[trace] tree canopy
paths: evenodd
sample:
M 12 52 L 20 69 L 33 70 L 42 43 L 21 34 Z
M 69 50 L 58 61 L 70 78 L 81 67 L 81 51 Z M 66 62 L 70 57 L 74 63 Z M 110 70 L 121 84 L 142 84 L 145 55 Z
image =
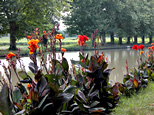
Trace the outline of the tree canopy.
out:
M 55 21 L 56 18 L 57 20 L 60 16 L 61 11 L 66 11 L 69 9 L 71 0 L 0 0 L 0 35 L 10 33 L 10 49 L 16 49 L 16 46 L 15 41 L 25 36 L 24 32 L 26 31 L 29 32 L 35 30 L 33 29 L 37 27 L 40 28 L 42 30 L 47 30 L 52 28 L 52 25 Z
M 72 10 L 70 14 L 66 17 L 64 17 L 65 23 L 67 25 L 68 25 L 67 31 L 71 34 L 85 34 L 89 36 L 95 29 L 97 29 L 102 33 L 106 32 L 105 33 L 109 35 L 111 34 L 115 35 L 114 34 L 118 37 L 128 37 L 139 36 L 144 38 L 146 36 L 153 36 L 154 32 L 153 33 L 154 25 L 154 0 L 96 0 L 74 0 L 72 3 Z M 143 39 L 142 42 L 144 42 Z

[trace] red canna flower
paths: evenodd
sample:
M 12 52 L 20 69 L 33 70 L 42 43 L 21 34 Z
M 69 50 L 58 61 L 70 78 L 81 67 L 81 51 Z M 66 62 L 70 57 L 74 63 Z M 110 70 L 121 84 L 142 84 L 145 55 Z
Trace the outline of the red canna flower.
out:
M 15 56 L 15 54 L 11 52 L 8 52 L 10 53 L 6 56 L 11 59 L 12 59 L 13 56 Z
M 27 36 L 27 40 L 28 38 L 30 40 L 32 36 Z
M 32 54 L 35 50 L 36 52 L 37 47 L 38 48 L 40 47 L 36 44 L 40 41 L 37 39 L 35 40 L 33 39 L 28 41 L 29 47 L 27 47 L 31 49 L 30 50 L 29 54 Z
M 149 53 L 147 56 L 148 57 L 150 57 Z
M 140 55 L 142 55 L 144 52 L 145 51 L 140 51 Z
M 46 31 L 43 31 L 43 34 L 46 34 Z
M 57 40 L 58 39 L 60 39 L 58 40 L 63 39 L 62 34 L 58 34 L 55 36 Z
M 144 45 L 140 44 L 142 45 L 138 46 L 138 49 L 142 49 L 143 50 L 144 49 Z
M 81 59 L 81 62 L 83 62 L 83 59 Z
M 153 47 L 154 43 L 151 43 L 151 47 L 152 45 Z
M 65 48 L 61 48 L 61 51 L 64 52 L 67 50 Z
M 83 46 L 84 46 L 86 41 L 88 41 L 89 38 L 87 36 L 83 35 L 79 35 L 78 38 L 79 38 L 78 41 L 78 45 Z
M 134 49 L 138 50 L 138 46 L 137 45 L 133 45 L 132 49 L 134 50 Z

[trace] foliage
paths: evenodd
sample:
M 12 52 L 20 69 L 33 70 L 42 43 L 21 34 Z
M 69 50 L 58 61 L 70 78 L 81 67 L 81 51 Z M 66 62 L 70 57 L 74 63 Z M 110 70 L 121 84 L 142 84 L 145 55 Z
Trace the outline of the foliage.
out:
M 62 0 L 57 1 L 53 0 L 42 0 L 38 1 L 28 0 L 1 0 L 0 3 L 0 7 L 1 7 L 0 11 L 1 17 L 0 15 L 0 20 L 1 24 L 0 25 L 0 33 L 1 35 L 10 33 L 10 39 L 12 39 L 15 41 L 24 37 L 25 37 L 25 30 L 28 34 L 29 33 L 34 30 L 34 27 L 38 27 L 44 30 L 49 30 L 52 28 L 52 24 L 57 24 L 55 20 L 60 18 L 61 13 L 59 12 L 63 11 L 67 11 L 70 6 L 69 2 L 71 2 L 71 0 L 66 0 L 60 1 Z M 16 44 L 14 42 L 13 45 L 15 45 Z M 17 46 L 14 46 L 14 47 L 15 48 Z
M 92 0 L 84 0 L 86 1 L 80 0 L 74 0 L 72 3 L 72 9 L 68 16 L 64 17 L 64 23 L 69 26 L 66 30 L 71 34 L 85 34 L 89 36 L 90 36 L 93 31 L 93 30 L 98 29 L 100 33 L 100 36 L 107 35 L 107 36 L 113 33 L 118 37 L 132 37 L 136 35 L 141 36 L 139 37 L 148 36 L 153 36 L 154 18 L 154 8 L 152 7 L 154 4 L 153 0 L 96 0 L 98 1 Z
M 79 35 L 78 38 L 79 46 L 81 51 L 79 54 L 79 61 L 71 60 L 72 64 L 73 73 L 71 76 L 69 69 L 69 65 L 67 60 L 64 56 L 66 51 L 62 46 L 61 39 L 63 39 L 63 35 L 55 33 L 55 26 L 47 35 L 48 42 L 45 44 L 43 43 L 43 39 L 40 35 L 40 31 L 38 27 L 31 33 L 31 37 L 28 37 L 30 46 L 28 47 L 30 51 L 29 56 L 32 62 L 29 63 L 29 68 L 34 75 L 34 79 L 32 76 L 28 75 L 20 58 L 20 49 L 16 55 L 11 52 L 5 57 L 8 63 L 7 67 L 4 63 L 2 66 L 4 69 L 7 79 L 2 78 L 0 81 L 3 87 L 0 93 L 0 103 L 2 108 L 4 108 L 0 110 L 4 115 L 13 114 L 28 114 L 32 115 L 53 114 L 109 114 L 119 101 L 119 100 L 122 95 L 130 96 L 131 93 L 136 92 L 142 87 L 146 87 L 149 80 L 154 80 L 153 69 L 153 54 L 154 46 L 149 47 L 148 57 L 148 61 L 143 62 L 143 57 L 144 53 L 141 53 L 140 62 L 138 68 L 131 71 L 131 73 L 127 72 L 124 79 L 124 83 L 119 83 L 117 82 L 113 85 L 109 83 L 109 76 L 111 72 L 114 68 L 110 69 L 108 67 L 107 59 L 103 53 L 99 54 L 99 43 L 95 42 L 94 48 L 96 53 L 90 57 L 82 51 L 83 46 L 86 46 L 87 36 L 83 35 Z M 61 53 L 60 59 L 56 57 L 55 45 L 57 41 L 60 45 Z M 17 77 L 19 81 L 14 89 L 12 85 L 11 80 L 13 77 Z M 19 61 L 21 70 L 16 70 L 16 63 L 13 59 Z M 137 47 L 137 51 L 141 52 L 144 48 L 143 44 Z M 39 66 L 36 56 L 39 55 L 41 59 Z M 11 71 L 14 70 L 16 76 L 12 76 Z M 28 83 L 27 89 L 22 85 Z M 45 51 L 48 51 L 48 56 L 45 56 Z M 126 66 L 127 71 L 129 66 Z M 48 44 L 51 47 L 47 47 Z M 74 67 L 78 65 L 78 68 Z

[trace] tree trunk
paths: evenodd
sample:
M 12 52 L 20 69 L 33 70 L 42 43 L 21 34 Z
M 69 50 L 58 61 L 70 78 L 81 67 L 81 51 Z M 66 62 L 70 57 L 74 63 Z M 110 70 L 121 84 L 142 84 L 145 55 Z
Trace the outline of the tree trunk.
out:
M 142 35 L 142 44 L 145 44 L 145 37 L 146 36 Z
M 104 45 L 106 43 L 105 36 L 105 32 L 102 33 L 102 38 L 101 45 Z
M 111 32 L 111 36 L 110 34 L 111 38 L 111 43 L 114 44 L 114 32 Z
M 135 35 L 134 38 L 134 43 L 137 44 L 137 35 Z
M 119 45 L 122 45 L 122 37 L 119 37 Z
M 130 44 L 130 36 L 128 36 L 127 39 L 127 44 Z
M 16 23 L 15 21 L 11 21 L 10 24 L 10 45 L 9 50 L 17 50 L 16 45 L 16 40 L 15 33 L 17 28 Z
M 152 43 L 152 35 L 150 35 L 149 38 L 149 43 Z

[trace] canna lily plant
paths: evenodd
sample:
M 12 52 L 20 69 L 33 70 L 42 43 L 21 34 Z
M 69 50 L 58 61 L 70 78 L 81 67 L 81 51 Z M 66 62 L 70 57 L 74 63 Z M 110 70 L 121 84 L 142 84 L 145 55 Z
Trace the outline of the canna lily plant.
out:
M 25 71 L 24 63 L 22 61 L 20 54 L 20 48 L 17 54 L 10 52 L 6 57 L 7 63 L 8 61 L 8 66 L 1 64 L 4 69 L 7 78 L 2 77 L 0 81 L 2 88 L 0 95 L 0 112 L 5 115 L 17 114 L 28 115 L 40 115 L 45 114 L 50 115 L 57 114 L 61 115 L 62 114 L 76 114 L 74 115 L 83 114 L 109 114 L 119 101 L 119 100 L 122 95 L 130 95 L 134 90 L 138 91 L 140 87 L 146 86 L 149 80 L 154 80 L 153 67 L 153 43 L 146 55 L 148 56 L 148 61 L 143 61 L 143 59 L 137 69 L 135 69 L 129 73 L 128 68 L 127 61 L 126 64 L 127 73 L 124 79 L 124 83 L 120 83 L 116 82 L 113 86 L 109 81 L 109 76 L 111 72 L 114 68 L 110 69 L 108 67 L 108 61 L 103 52 L 99 55 L 99 49 L 100 43 L 95 41 L 94 46 L 95 50 L 95 54 L 90 57 L 88 54 L 84 54 L 83 47 L 86 47 L 86 42 L 90 39 L 84 35 L 78 35 L 78 44 L 80 48 L 79 57 L 79 61 L 71 60 L 72 66 L 72 74 L 70 70 L 69 71 L 70 66 L 67 60 L 64 56 L 66 49 L 62 47 L 62 42 L 61 44 L 63 38 L 62 34 L 57 34 L 55 27 L 54 27 L 51 32 L 42 31 L 48 41 L 47 44 L 44 45 L 43 37 L 41 35 L 41 31 L 37 27 L 30 35 L 26 35 L 28 41 L 29 55 L 32 62 L 29 63 L 29 69 L 32 73 L 31 75 Z M 58 42 L 60 46 L 61 53 L 60 58 L 56 57 L 56 42 Z M 14 77 L 18 77 L 18 82 L 14 88 L 11 81 Z M 145 46 L 141 45 L 139 47 L 133 46 L 133 49 L 139 50 L 137 49 L 143 50 Z M 20 70 L 16 70 L 16 62 L 14 62 L 14 59 L 19 62 L 20 66 Z M 38 55 L 41 59 L 40 63 L 36 60 Z M 16 76 L 12 76 L 12 71 L 14 71 Z M 139 54 L 143 57 L 144 51 Z M 59 25 L 57 25 L 57 30 L 59 29 Z M 99 40 L 98 36 L 95 37 Z M 77 64 L 78 68 L 75 68 Z M 27 88 L 24 86 L 27 85 Z

